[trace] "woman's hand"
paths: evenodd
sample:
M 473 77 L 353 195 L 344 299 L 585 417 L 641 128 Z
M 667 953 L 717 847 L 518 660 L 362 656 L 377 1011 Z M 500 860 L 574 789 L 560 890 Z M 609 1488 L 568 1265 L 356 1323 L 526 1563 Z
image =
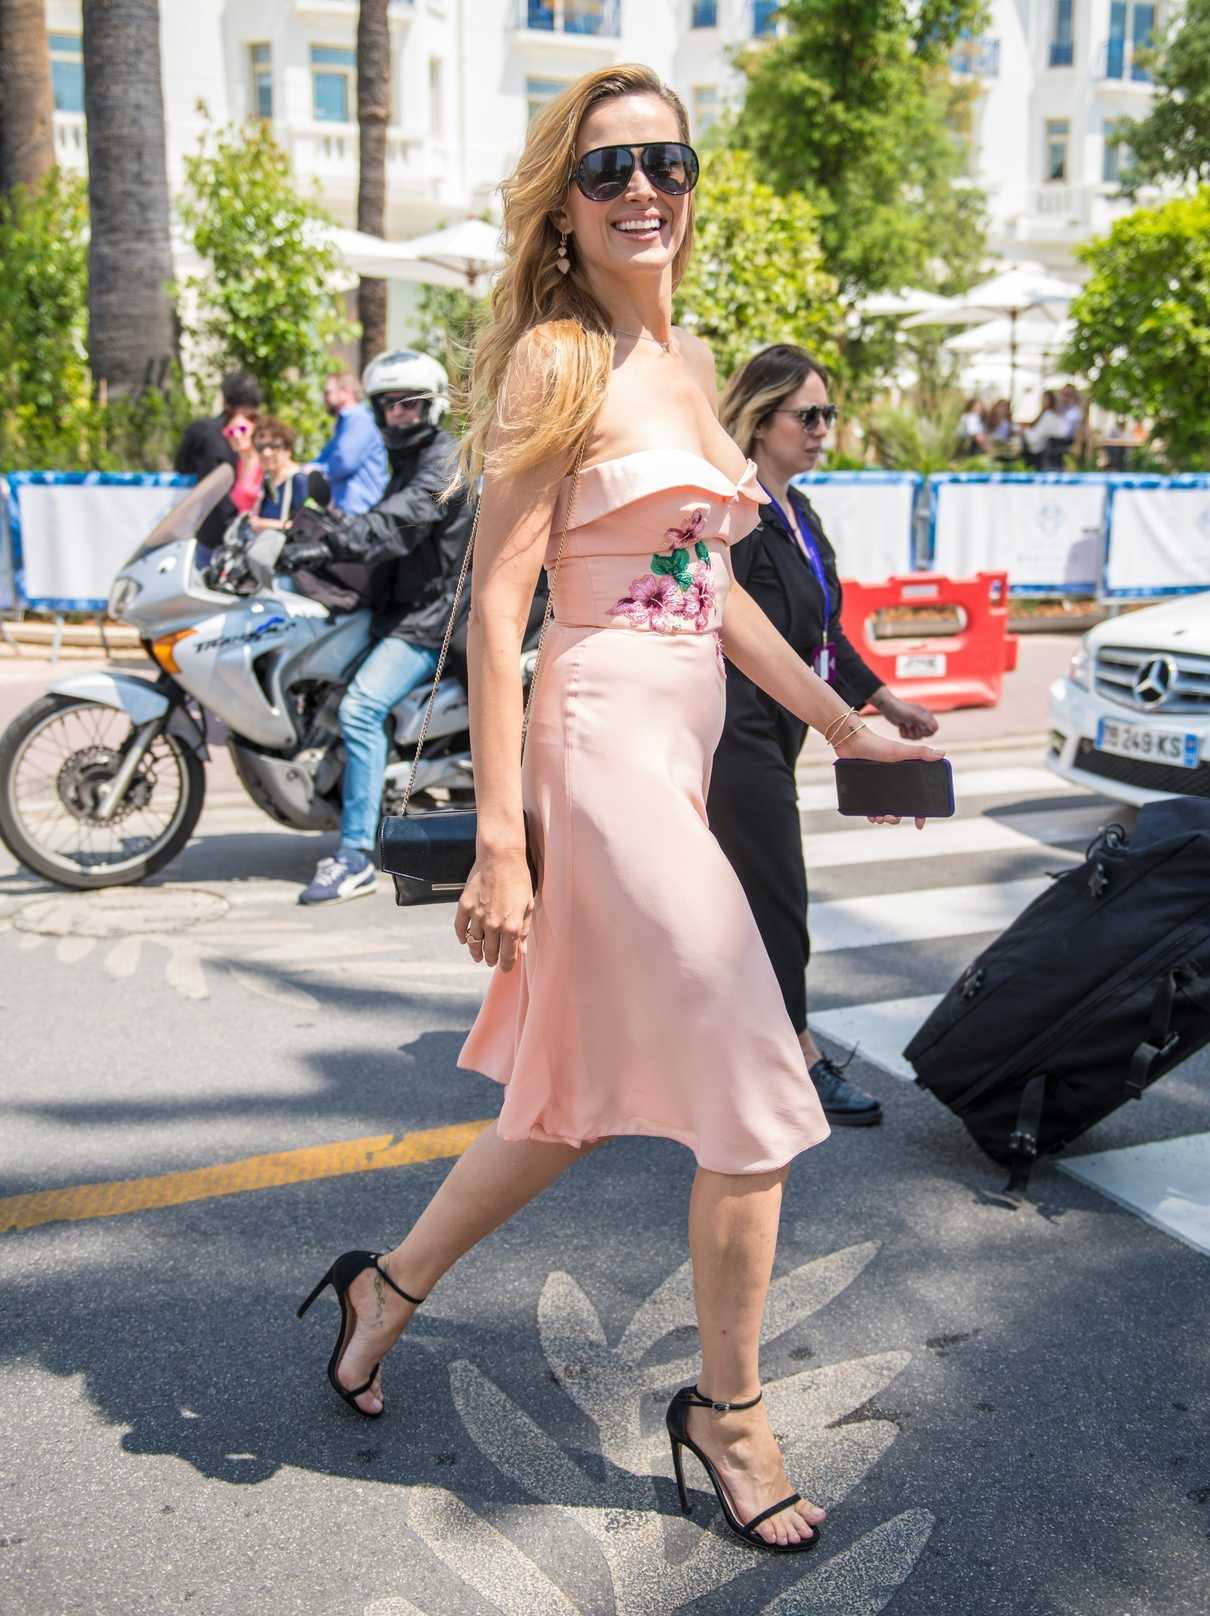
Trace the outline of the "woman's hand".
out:
M 458 941 L 468 947 L 473 960 L 509 971 L 524 954 L 533 912 L 533 888 L 524 848 L 514 851 L 479 854 L 457 905 L 454 927 Z
M 854 758 L 887 763 L 914 761 L 938 761 L 944 757 L 944 753 L 934 748 L 908 744 L 882 736 L 868 728 L 863 728 L 854 735 L 835 746 L 836 757 Z M 899 824 L 901 815 L 872 815 L 868 817 L 871 823 Z M 924 818 L 915 818 L 916 829 L 923 829 L 926 822 Z
M 919 741 L 937 733 L 938 722 L 935 716 L 922 706 L 902 700 L 884 686 L 871 697 L 872 703 L 887 721 L 897 728 L 902 739 L 908 741 Z

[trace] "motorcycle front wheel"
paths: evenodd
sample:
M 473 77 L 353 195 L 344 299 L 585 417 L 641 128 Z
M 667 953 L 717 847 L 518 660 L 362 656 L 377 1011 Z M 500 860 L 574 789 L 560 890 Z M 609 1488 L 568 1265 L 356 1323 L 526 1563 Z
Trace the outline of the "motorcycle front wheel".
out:
M 62 886 L 84 890 L 136 883 L 158 871 L 182 850 L 195 828 L 205 796 L 205 771 L 201 758 L 177 736 L 162 731 L 147 748 L 121 802 L 107 820 L 96 813 L 101 791 L 115 775 L 133 730 L 129 716 L 118 709 L 61 695 L 46 695 L 26 708 L 0 737 L 0 837 L 14 857 L 32 871 Z

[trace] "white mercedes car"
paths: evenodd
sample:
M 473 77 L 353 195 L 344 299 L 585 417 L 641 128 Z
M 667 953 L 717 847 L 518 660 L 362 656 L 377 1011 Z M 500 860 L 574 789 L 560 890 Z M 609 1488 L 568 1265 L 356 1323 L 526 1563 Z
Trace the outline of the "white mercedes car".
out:
M 1140 804 L 1178 793 L 1210 798 L 1210 593 L 1182 598 L 1103 622 L 1085 636 L 1066 676 L 1051 685 L 1049 767 L 1069 781 L 1127 803 Z

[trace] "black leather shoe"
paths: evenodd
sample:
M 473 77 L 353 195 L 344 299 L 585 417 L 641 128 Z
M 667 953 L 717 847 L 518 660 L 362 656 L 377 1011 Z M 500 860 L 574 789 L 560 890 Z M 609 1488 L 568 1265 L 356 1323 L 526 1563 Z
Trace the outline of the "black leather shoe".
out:
M 829 1124 L 843 1126 L 867 1126 L 879 1124 L 882 1118 L 882 1106 L 876 1098 L 860 1089 L 846 1078 L 842 1069 L 827 1056 L 823 1056 L 808 1069 Z

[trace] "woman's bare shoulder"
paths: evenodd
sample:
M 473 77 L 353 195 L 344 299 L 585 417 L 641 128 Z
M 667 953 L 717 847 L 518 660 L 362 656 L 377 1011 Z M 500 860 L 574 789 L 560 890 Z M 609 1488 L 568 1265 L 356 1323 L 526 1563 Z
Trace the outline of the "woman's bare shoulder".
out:
M 673 328 L 681 356 L 712 401 L 716 392 L 716 368 L 713 352 L 707 343 L 693 332 L 679 326 Z

